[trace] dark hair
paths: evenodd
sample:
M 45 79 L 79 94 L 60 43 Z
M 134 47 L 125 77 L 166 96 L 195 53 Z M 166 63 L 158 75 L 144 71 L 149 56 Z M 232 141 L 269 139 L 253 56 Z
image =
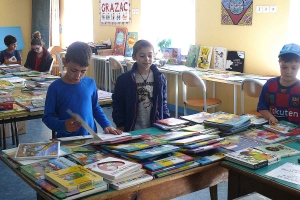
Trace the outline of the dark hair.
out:
M 136 42 L 133 47 L 133 55 L 136 55 L 139 50 L 145 47 L 151 47 L 154 53 L 154 48 L 153 46 L 149 41 L 145 40 L 140 40 Z
M 292 61 L 296 62 L 300 62 L 300 56 L 297 55 L 292 53 L 286 53 L 288 54 L 283 54 L 279 56 L 278 57 L 280 62 L 294 62 Z
M 37 31 L 33 33 L 32 36 L 31 45 L 42 45 L 43 46 L 45 44 L 42 38 L 41 37 L 41 33 L 38 31 Z
M 67 52 L 65 56 L 66 62 L 73 62 L 80 65 L 81 67 L 85 67 L 90 65 L 91 55 L 92 54 L 91 49 L 89 45 L 83 42 L 78 42 L 78 41 L 73 43 L 67 48 Z
M 4 39 L 4 42 L 6 46 L 10 46 L 9 45 L 17 42 L 17 41 L 16 37 L 15 37 L 11 35 L 7 35 Z

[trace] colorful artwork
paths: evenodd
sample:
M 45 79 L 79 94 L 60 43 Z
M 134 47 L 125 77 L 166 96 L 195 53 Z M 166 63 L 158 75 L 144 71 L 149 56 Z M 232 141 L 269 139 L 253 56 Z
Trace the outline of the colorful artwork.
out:
M 210 68 L 211 57 L 212 55 L 212 49 L 214 48 L 207 46 L 202 46 L 201 45 L 200 50 L 198 61 L 199 64 L 197 65 L 201 68 L 206 69 Z
M 133 47 L 138 38 L 138 33 L 136 32 L 128 32 L 126 43 L 125 53 L 125 57 L 132 57 L 133 49 Z
M 247 26 L 252 25 L 253 13 L 253 0 L 222 0 L 221 23 L 223 25 L 245 25 Z
M 125 47 L 126 39 L 128 33 L 127 28 L 116 28 L 115 39 L 115 41 L 113 51 L 113 55 L 120 56 L 124 56 Z
M 131 23 L 131 0 L 99 0 L 99 4 L 100 24 L 102 25 L 127 25 Z
M 179 48 L 163 48 L 163 58 L 168 59 L 168 64 L 179 64 L 177 65 L 181 64 L 181 49 Z
M 190 45 L 189 50 L 187 56 L 186 62 L 186 66 L 190 67 L 194 67 L 195 68 L 198 62 L 198 59 L 200 50 L 200 46 L 198 45 Z

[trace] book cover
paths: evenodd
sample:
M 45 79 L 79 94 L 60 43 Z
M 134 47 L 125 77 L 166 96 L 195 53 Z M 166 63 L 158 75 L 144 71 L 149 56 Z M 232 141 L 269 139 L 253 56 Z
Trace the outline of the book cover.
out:
M 200 135 L 186 138 L 183 139 L 170 141 L 169 144 L 172 144 L 182 146 L 194 143 L 197 143 L 203 141 L 219 138 L 219 135 L 210 135 L 206 134 L 208 135 L 202 134 L 204 135 Z
M 227 54 L 226 67 L 226 71 L 234 71 L 243 73 L 244 72 L 244 68 L 245 52 L 243 51 L 228 51 Z
M 189 123 L 188 121 L 180 119 L 174 118 L 165 118 L 167 119 L 156 120 L 156 123 L 159 123 L 164 125 L 173 126 L 181 125 Z
M 214 68 L 216 69 L 225 71 L 225 67 L 227 54 L 226 55 L 227 49 L 223 47 L 214 47 Z
M 155 177 L 162 177 L 176 173 L 190 169 L 194 168 L 199 166 L 199 163 L 195 162 L 192 162 L 192 163 L 185 165 L 172 169 L 162 172 L 155 174 Z
M 60 189 L 64 192 L 68 192 L 79 189 L 77 190 L 84 191 L 89 189 L 93 189 L 95 184 L 103 182 L 103 178 L 99 175 L 79 165 L 77 165 L 65 169 L 57 170 L 59 171 L 50 172 L 45 174 L 45 179 L 57 186 Z
M 168 64 L 180 65 L 181 63 L 181 49 L 179 48 L 163 48 L 162 54 L 163 52 L 163 58 L 168 60 Z
M 267 124 L 263 125 L 263 128 L 269 131 L 282 134 L 291 136 L 293 135 L 300 134 L 300 130 L 299 126 L 296 125 L 292 123 L 285 121 L 280 121 L 276 124 Z
M 182 125 L 171 126 L 158 123 L 153 123 L 153 126 L 160 129 L 165 130 L 167 130 L 174 131 L 186 126 L 187 125 L 182 124 Z
M 15 157 L 16 160 L 35 159 L 48 158 L 57 158 L 60 154 L 60 142 L 58 141 L 54 141 L 52 142 L 32 143 L 20 143 L 16 152 Z
M 172 156 L 165 158 L 157 160 L 155 160 L 151 163 L 146 164 L 145 163 L 144 168 L 149 170 L 151 171 L 154 171 L 162 169 L 173 165 L 185 162 L 193 161 L 194 159 L 194 158 L 190 156 L 179 152 L 175 152 Z
M 184 146 L 184 148 L 188 149 L 192 149 L 208 145 L 216 143 L 218 143 L 225 140 L 225 138 L 215 138 L 217 139 L 213 139 L 204 141 L 191 144 L 187 145 Z
M 152 137 L 153 138 L 161 140 L 168 141 L 175 140 L 188 137 L 195 136 L 201 134 L 198 132 L 185 132 L 181 131 L 183 132 L 168 132 L 163 134 L 159 134 Z
M 213 117 L 211 116 L 215 116 L 213 114 L 205 112 L 202 112 L 198 113 L 190 115 L 184 116 L 180 116 L 181 119 L 182 117 L 182 119 L 197 123 L 202 124 L 204 120 Z
M 211 67 L 210 66 L 212 54 L 213 47 L 205 46 L 200 46 L 200 50 L 198 62 L 198 66 L 203 69 L 207 69 Z
M 250 118 L 246 116 L 241 116 L 233 114 L 227 113 L 221 113 L 211 118 L 207 119 L 204 120 L 204 125 L 220 128 L 223 130 L 229 129 L 233 127 L 237 127 L 249 121 L 250 123 Z
M 215 143 L 199 147 L 191 149 L 190 149 L 183 148 L 179 151 L 187 153 L 195 154 L 209 150 L 214 149 L 218 147 L 222 146 L 222 143 L 218 142 L 219 143 Z
M 133 178 L 126 180 L 121 181 L 116 183 L 110 184 L 110 186 L 118 190 L 122 189 L 143 183 L 149 181 L 153 179 L 153 176 L 152 176 L 148 174 L 144 174 L 138 177 Z
M 247 148 L 234 152 L 226 153 L 226 155 L 225 159 L 230 161 L 244 166 L 253 169 L 258 169 L 275 163 L 280 161 L 280 157 L 277 156 L 273 154 L 268 154 L 258 150 L 251 148 Z
M 138 32 L 128 32 L 126 39 L 125 57 L 132 57 L 133 49 L 134 44 L 135 44 L 138 39 Z
M 28 111 L 31 112 L 37 111 L 44 110 L 45 103 L 45 99 L 34 99 L 32 100 L 17 100 L 16 103 L 20 106 L 24 108 Z
M 200 124 L 195 124 L 197 125 L 187 126 L 180 129 L 183 131 L 198 132 L 201 134 L 217 134 L 221 132 L 216 128 L 203 127 L 205 126 Z
M 189 67 L 193 67 L 195 68 L 197 66 L 200 49 L 200 46 L 198 45 L 190 45 L 189 48 L 186 60 L 186 66 Z
M 290 136 L 283 135 L 281 134 L 268 131 L 257 129 L 253 129 L 242 133 L 240 133 L 247 137 L 251 138 L 255 140 L 264 142 L 269 143 L 267 144 L 279 142 L 289 138 Z
M 138 169 L 136 170 L 135 170 L 129 173 L 127 173 L 115 180 L 113 180 L 105 179 L 106 182 L 110 184 L 114 184 L 118 182 L 125 181 L 129 179 L 136 178 L 146 173 L 146 170 L 144 169 Z
M 199 163 L 201 166 L 209 164 L 220 160 L 224 159 L 226 155 L 225 155 L 228 151 L 219 147 L 217 148 L 202 152 L 201 153 L 194 156 L 194 158 L 195 162 Z
M 107 157 L 111 157 L 109 156 L 113 155 L 109 153 L 104 151 L 98 151 L 96 152 L 87 152 L 75 153 L 68 155 L 69 157 L 82 165 L 87 165 L 101 160 Z
M 113 180 L 117 179 L 123 175 L 129 173 L 138 169 L 142 168 L 142 165 L 137 163 L 122 159 L 112 157 L 108 157 L 99 161 L 83 166 L 88 169 L 89 169 L 105 178 L 106 179 Z
M 125 47 L 126 43 L 126 39 L 128 32 L 127 28 L 116 28 L 115 39 L 113 50 L 113 55 L 118 56 L 124 56 Z
M 289 156 L 296 155 L 300 154 L 300 151 L 297 150 L 281 144 L 267 144 L 269 145 L 259 146 L 254 148 L 257 149 L 266 153 L 274 154 L 281 157 L 285 157 Z
M 248 114 L 246 114 L 244 115 L 249 117 L 251 122 L 251 126 L 258 127 L 263 125 L 269 122 L 268 121 L 268 120 L 262 117 L 260 117 L 256 115 Z

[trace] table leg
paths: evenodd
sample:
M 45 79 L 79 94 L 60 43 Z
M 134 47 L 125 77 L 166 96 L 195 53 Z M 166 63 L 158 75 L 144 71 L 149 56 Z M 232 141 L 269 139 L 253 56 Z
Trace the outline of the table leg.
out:
M 5 124 L 3 124 L 2 129 L 2 135 L 3 139 L 2 137 L 3 141 L 3 146 L 2 150 L 6 149 L 6 141 L 5 128 Z
M 237 114 L 237 85 L 234 85 L 234 114 Z
M 12 144 L 15 145 L 15 137 L 14 132 L 15 134 L 13 127 L 13 123 L 15 122 L 11 122 L 10 125 L 11 130 Z
M 18 146 L 19 145 L 18 132 L 17 122 L 14 122 L 15 134 L 16 142 L 16 146 Z
M 175 117 L 178 118 L 178 74 L 176 74 L 175 77 L 175 86 L 176 84 L 175 89 Z
M 213 185 L 215 186 L 209 187 L 210 192 L 211 200 L 218 200 L 218 195 L 217 190 L 218 192 L 217 185 Z

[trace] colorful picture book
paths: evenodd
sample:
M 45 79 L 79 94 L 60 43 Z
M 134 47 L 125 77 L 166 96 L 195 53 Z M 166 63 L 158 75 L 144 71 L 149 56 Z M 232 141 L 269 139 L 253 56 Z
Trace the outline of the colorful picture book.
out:
M 246 116 L 241 116 L 233 114 L 227 113 L 221 113 L 211 118 L 207 119 L 204 120 L 204 125 L 220 128 L 222 130 L 228 131 L 229 130 L 235 127 L 238 128 L 244 124 L 248 122 L 250 126 L 250 118 Z
M 184 148 L 188 149 L 192 149 L 208 145 L 223 141 L 226 139 L 224 138 L 215 138 L 217 139 L 213 139 L 200 142 L 194 143 L 187 145 L 186 144 Z
M 198 61 L 198 66 L 203 69 L 207 69 L 211 67 L 210 66 L 212 54 L 213 47 L 205 46 L 200 46 L 200 51 Z
M 213 115 L 213 114 L 205 112 L 202 112 L 198 113 L 190 115 L 185 116 L 181 116 L 179 117 L 185 120 L 191 121 L 197 123 L 202 124 L 204 120 L 212 117 Z
M 194 158 L 190 156 L 179 152 L 175 152 L 173 155 L 162 159 L 156 160 L 155 159 L 152 163 L 148 163 L 144 165 L 144 168 L 150 170 L 150 171 L 154 171 L 162 169 L 176 164 L 192 161 L 194 160 Z
M 135 43 L 138 39 L 138 32 L 128 32 L 126 39 L 125 57 L 132 57 L 133 49 L 133 47 Z
M 268 120 L 262 117 L 257 116 L 257 115 L 246 114 L 244 115 L 250 117 L 251 125 L 252 126 L 256 127 L 261 126 L 269 122 L 268 121 Z
M 268 143 L 262 141 L 256 140 L 255 140 L 252 138 L 246 137 L 241 134 L 238 135 L 233 135 L 225 137 L 225 141 L 222 142 L 222 148 L 224 148 L 232 151 L 236 151 L 250 147 L 254 148 L 255 147 L 265 145 Z
M 226 155 L 225 155 L 228 151 L 223 149 L 219 147 L 217 148 L 202 152 L 201 153 L 194 156 L 195 163 L 196 162 L 198 162 L 201 166 L 209 164 L 220 160 L 224 159 Z
M 289 138 L 290 136 L 283 135 L 281 134 L 268 131 L 257 129 L 254 129 L 240 133 L 243 135 L 250 138 L 255 140 L 264 142 L 269 143 L 267 144 L 279 142 Z
M 181 49 L 179 48 L 163 48 L 162 54 L 163 52 L 163 58 L 168 60 L 168 64 L 173 64 L 178 65 L 176 64 L 180 65 L 181 63 Z
M 128 32 L 127 28 L 116 28 L 115 39 L 113 51 L 113 55 L 120 56 L 124 56 L 125 47 L 126 43 L 126 38 L 128 34 Z
M 171 169 L 155 174 L 155 177 L 162 177 L 176 173 L 190 169 L 194 168 L 199 166 L 199 163 L 195 162 L 192 162 L 188 164 L 183 164 L 183 165 L 176 168 Z
M 225 71 L 226 61 L 227 53 L 226 55 L 227 49 L 223 47 L 214 47 L 214 68 L 216 69 Z
M 153 123 L 153 126 L 163 130 L 172 130 L 170 131 L 175 130 L 177 130 L 181 128 L 187 126 L 183 124 L 182 125 L 170 126 L 158 123 Z
M 89 169 L 107 179 L 111 180 L 115 180 L 129 173 L 138 169 L 142 168 L 142 165 L 137 163 L 122 159 L 113 157 L 108 157 L 99 161 L 83 166 L 88 169 Z
M 219 143 L 215 143 L 199 147 L 191 149 L 190 149 L 183 148 L 179 151 L 192 154 L 195 154 L 209 150 L 214 149 L 218 147 L 222 146 L 222 143 L 218 142 Z
M 234 152 L 226 153 L 226 155 L 225 159 L 232 162 L 239 164 L 252 169 L 258 169 L 275 163 L 280 161 L 281 158 L 273 154 L 268 154 L 258 150 L 251 148 L 247 148 Z
M 16 103 L 20 106 L 26 109 L 27 111 L 32 112 L 37 111 L 44 110 L 45 103 L 45 99 L 34 99 L 32 100 L 17 100 Z
M 101 183 L 104 179 L 99 175 L 88 169 L 87 169 L 82 166 L 78 165 L 63 169 L 57 171 L 51 172 L 45 174 L 45 179 L 57 186 L 60 189 L 64 192 L 68 192 L 79 189 L 80 191 L 84 191 L 89 189 L 93 189 L 95 184 Z
M 152 176 L 148 174 L 144 174 L 138 177 L 133 178 L 126 180 L 121 181 L 116 183 L 110 184 L 110 186 L 117 190 L 119 190 L 136 185 L 149 181 L 153 179 L 153 176 Z
M 185 124 L 189 123 L 188 121 L 180 119 L 174 118 L 165 118 L 167 119 L 157 120 L 156 119 L 156 123 L 159 123 L 165 125 L 172 126 L 176 126 Z
M 186 64 L 184 64 L 188 67 L 193 67 L 195 68 L 197 66 L 200 49 L 200 46 L 198 45 L 190 45 L 189 48 L 186 60 Z
M 163 134 L 159 134 L 151 137 L 153 138 L 161 140 L 168 141 L 175 140 L 188 137 L 199 135 L 199 132 L 185 132 L 181 131 L 183 132 L 168 132 Z
M 210 135 L 206 134 L 208 135 L 202 134 L 204 135 L 199 135 L 191 137 L 185 138 L 183 139 L 170 141 L 169 144 L 172 144 L 182 146 L 188 145 L 193 143 L 197 143 L 203 141 L 219 138 L 219 135 Z
M 300 151 L 297 150 L 281 144 L 267 144 L 269 145 L 259 146 L 254 148 L 257 149 L 266 153 L 274 154 L 281 157 L 285 157 L 289 156 L 296 155 L 300 154 Z
M 101 160 L 107 157 L 110 157 L 111 155 L 111 154 L 104 151 L 96 151 L 98 152 L 75 153 L 68 155 L 70 158 L 71 159 L 77 162 L 82 165 L 87 165 Z
M 195 124 L 197 125 L 187 126 L 180 129 L 183 131 L 198 132 L 201 134 L 217 134 L 221 132 L 216 128 L 205 128 L 204 125 L 199 124 Z
M 292 123 L 285 121 L 279 121 L 279 123 L 275 124 L 267 124 L 263 125 L 263 128 L 269 131 L 282 134 L 291 136 L 295 135 L 300 134 L 300 130 L 299 126 L 296 125 Z
M 105 179 L 106 182 L 110 184 L 114 184 L 118 182 L 124 181 L 134 178 L 138 177 L 146 173 L 146 170 L 144 169 L 138 169 L 136 170 L 135 170 L 129 173 L 127 173 L 117 179 L 113 180 Z
M 243 51 L 228 51 L 227 54 L 226 67 L 225 67 L 227 71 L 234 71 L 243 73 L 244 72 L 244 68 L 245 52 Z
M 54 141 L 52 142 L 32 143 L 23 143 L 19 144 L 18 148 L 16 152 L 15 157 L 16 160 L 35 159 L 51 158 L 55 158 L 59 157 L 60 153 L 60 142 L 58 141 Z

